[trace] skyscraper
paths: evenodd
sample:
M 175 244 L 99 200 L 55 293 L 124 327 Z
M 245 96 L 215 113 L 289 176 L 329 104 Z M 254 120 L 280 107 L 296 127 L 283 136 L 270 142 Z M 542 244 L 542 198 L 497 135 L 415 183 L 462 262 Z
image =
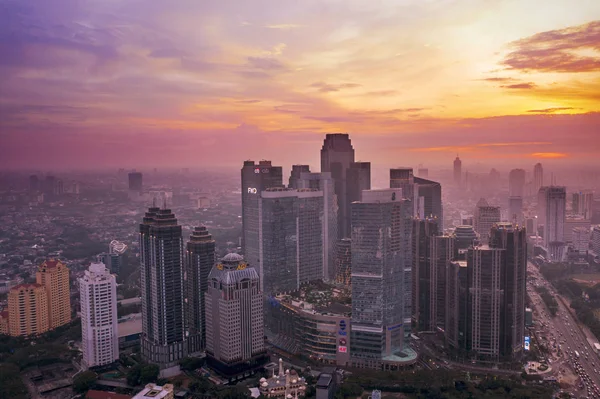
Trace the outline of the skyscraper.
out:
M 327 134 L 321 152 L 321 172 L 330 172 L 334 182 L 334 190 L 337 197 L 339 210 L 338 213 L 338 240 L 350 236 L 350 202 L 347 196 L 347 171 L 355 158 L 355 153 L 348 134 L 339 134 Z
M 494 206 L 490 206 L 484 198 L 481 198 L 477 204 L 474 217 L 474 229 L 479 234 L 481 243 L 486 244 L 488 243 L 490 230 L 493 225 L 501 221 L 501 216 L 500 207 Z
M 273 166 L 270 161 L 263 160 L 258 163 L 251 161 L 245 161 L 241 171 L 242 193 L 242 247 L 246 260 L 253 265 L 260 265 L 259 250 L 259 205 L 261 193 L 268 188 L 283 187 L 282 178 L 282 168 L 277 166 Z
M 300 179 L 302 174 L 305 173 L 310 173 L 310 169 L 309 165 L 293 165 L 292 168 L 289 180 L 288 188 L 296 189 L 299 188 L 298 182 Z
M 89 268 L 84 272 L 84 276 L 78 279 L 80 291 L 82 338 L 83 364 L 88 368 L 110 364 L 119 359 L 119 348 L 117 309 L 116 278 L 109 271 L 103 263 L 92 263 Z
M 279 189 L 273 188 L 262 191 L 259 206 L 259 256 L 258 271 L 264 292 L 269 295 L 297 290 L 301 284 L 312 281 L 321 280 L 325 277 L 323 265 L 324 259 L 323 223 L 324 203 L 323 192 L 315 189 Z
M 544 245 L 550 253 L 550 258 L 557 261 L 562 259 L 563 248 L 565 243 L 564 234 L 564 229 L 566 213 L 566 191 L 565 187 L 552 186 L 545 187 L 544 206 L 545 213 L 544 224 Z
M 48 296 L 45 287 L 40 284 L 21 284 L 11 288 L 8 294 L 8 329 L 7 333 L 12 336 L 33 336 L 41 334 L 49 330 Z
M 361 200 L 361 194 L 363 190 L 371 190 L 371 162 L 352 162 L 349 169 L 347 171 L 347 198 L 349 205 L 353 202 Z
M 509 197 L 524 197 L 525 186 L 526 174 L 525 170 L 521 169 L 512 169 L 509 174 Z
M 141 172 L 132 172 L 128 174 L 128 186 L 130 191 L 134 191 L 141 192 L 143 189 L 143 176 Z
M 453 166 L 454 182 L 456 187 L 460 187 L 462 183 L 462 162 L 457 153 L 457 155 L 454 161 Z
M 505 250 L 503 269 L 501 273 L 503 296 L 502 307 L 500 313 L 500 355 L 507 359 L 518 359 L 523 353 L 525 330 L 526 278 L 527 280 L 527 237 L 526 230 L 515 226 L 510 223 L 500 223 L 492 227 L 490 234 L 490 247 Z
M 390 188 L 400 188 L 402 191 L 402 196 L 407 199 L 411 201 L 413 210 L 411 212 L 412 216 L 416 216 L 417 204 L 415 193 L 415 181 L 413 173 L 413 169 L 409 167 L 400 167 L 396 168 L 390 169 Z
M 433 309 L 432 300 L 432 285 L 434 285 L 432 278 L 431 262 L 432 258 L 432 238 L 439 234 L 438 225 L 436 219 L 413 219 L 412 234 L 412 316 L 413 326 L 419 331 L 434 331 L 434 318 L 432 314 Z
M 450 235 L 437 235 L 432 238 L 430 263 L 431 275 L 431 292 L 430 296 L 431 310 L 431 327 L 434 329 L 445 329 L 445 319 L 446 311 L 448 275 L 447 272 L 448 264 L 454 259 L 456 251 L 454 237 Z
M 414 181 L 416 188 L 416 214 L 420 219 L 429 218 L 436 218 L 440 232 L 444 229 L 443 217 L 442 194 L 442 188 L 440 183 L 422 178 L 418 177 L 414 177 Z
M 335 281 L 340 284 L 346 285 L 347 286 L 351 286 L 351 268 L 352 264 L 351 245 L 351 238 L 344 238 L 338 242 L 337 246 L 336 269 Z
M 128 248 L 126 244 L 122 242 L 116 240 L 112 240 L 109 244 L 109 248 L 108 253 L 103 253 L 98 255 L 98 259 L 109 269 L 110 273 L 118 275 L 120 271 L 123 266 L 124 259 L 124 255 Z
M 209 275 L 208 289 L 206 295 L 206 329 L 207 345 L 206 349 L 209 362 L 213 368 L 226 375 L 232 375 L 245 371 L 258 365 L 265 359 L 263 309 L 263 297 L 260 287 L 260 280 L 257 272 L 253 267 L 249 267 L 240 255 L 231 253 L 225 256 L 218 264 L 214 266 Z
M 572 193 L 572 209 L 574 214 L 580 216 L 588 220 L 592 218 L 593 212 L 594 196 L 592 191 L 583 191 L 585 192 Z
M 32 192 L 37 192 L 39 189 L 39 179 L 37 175 L 30 175 L 29 180 L 29 191 Z
M 50 259 L 43 262 L 38 268 L 36 275 L 36 283 L 45 287 L 47 295 L 49 329 L 53 329 L 68 323 L 71 321 L 70 288 L 69 270 L 65 264 L 58 260 L 54 259 Z
M 379 368 L 385 362 L 401 362 L 408 349 L 405 339 L 405 318 L 407 311 L 410 325 L 410 286 L 406 289 L 404 277 L 411 264 L 410 238 L 411 222 L 411 203 L 403 198 L 401 189 L 364 190 L 361 201 L 352 203 L 352 268 L 351 272 L 352 286 L 352 313 L 351 354 L 353 361 L 368 367 Z
M 315 189 L 323 192 L 324 207 L 323 212 L 323 226 L 322 230 L 323 234 L 323 266 L 325 279 L 334 280 L 336 277 L 336 244 L 338 235 L 337 230 L 338 209 L 337 198 L 334 191 L 334 185 L 330 172 L 323 172 L 321 173 L 302 173 L 298 182 L 299 188 L 307 189 L 305 188 Z
M 524 220 L 523 209 L 523 197 L 510 197 L 508 203 L 508 207 L 509 211 L 508 220 L 512 223 L 522 224 Z
M 140 275 L 142 303 L 142 323 L 141 352 L 144 360 L 158 365 L 162 371 L 163 376 L 171 375 L 171 369 L 178 370 L 178 361 L 187 355 L 187 343 L 185 338 L 183 248 L 182 229 L 170 209 L 160 209 L 156 207 L 150 207 L 146 213 L 140 226 Z
M 541 163 L 537 163 L 534 167 L 533 175 L 534 175 L 533 181 L 534 187 L 534 193 L 537 193 L 539 190 L 544 184 L 543 172 L 543 168 Z
M 205 348 L 206 338 L 205 307 L 205 297 L 208 286 L 208 276 L 215 263 L 215 247 L 217 246 L 205 226 L 201 226 L 194 229 L 187 244 L 185 275 L 186 299 L 186 320 L 189 332 L 188 339 L 188 349 L 189 353 L 199 352 Z

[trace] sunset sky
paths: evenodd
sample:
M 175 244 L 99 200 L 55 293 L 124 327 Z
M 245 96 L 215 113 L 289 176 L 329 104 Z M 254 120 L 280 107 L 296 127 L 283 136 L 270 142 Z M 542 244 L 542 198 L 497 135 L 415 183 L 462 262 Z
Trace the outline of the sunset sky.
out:
M 239 165 L 246 159 L 271 159 L 278 164 L 309 163 L 318 170 L 319 151 L 325 132 L 350 132 L 358 158 L 381 164 L 450 164 L 457 152 L 468 162 L 510 163 L 561 162 L 600 163 L 600 0 L 73 0 L 0 0 L 0 167 L 118 167 Z

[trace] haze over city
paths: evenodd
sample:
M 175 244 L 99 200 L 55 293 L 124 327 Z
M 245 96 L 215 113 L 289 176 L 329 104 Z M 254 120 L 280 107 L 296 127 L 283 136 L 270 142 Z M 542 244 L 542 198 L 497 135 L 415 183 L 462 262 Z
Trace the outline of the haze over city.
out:
M 253 1 L 145 1 L 3 0 L 0 27 L 0 166 L 9 167 L 95 168 L 100 167 L 195 167 L 198 163 L 232 167 L 241 159 L 264 158 L 293 163 L 318 163 L 315 150 L 325 133 L 349 132 L 360 149 L 358 156 L 385 165 L 427 163 L 431 165 L 447 164 L 458 152 L 465 159 L 488 164 L 546 162 L 557 165 L 598 164 L 600 144 L 600 5 L 595 0 L 563 0 L 455 1 L 363 0 Z

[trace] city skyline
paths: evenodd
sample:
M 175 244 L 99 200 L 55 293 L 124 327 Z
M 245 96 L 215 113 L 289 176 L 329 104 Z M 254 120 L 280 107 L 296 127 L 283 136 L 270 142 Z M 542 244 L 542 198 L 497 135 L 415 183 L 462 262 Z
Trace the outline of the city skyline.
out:
M 240 159 L 260 158 L 318 165 L 318 155 L 314 151 L 325 133 L 342 132 L 351 134 L 359 160 L 377 160 L 378 164 L 393 166 L 400 152 L 405 163 L 450 164 L 457 151 L 465 161 L 500 163 L 504 160 L 552 163 L 596 163 L 600 117 L 597 52 L 600 41 L 600 7 L 595 1 L 583 1 L 573 8 L 564 0 L 545 1 L 543 14 L 535 0 L 498 2 L 388 1 L 371 5 L 362 1 L 308 1 L 296 4 L 262 0 L 249 4 L 234 2 L 151 1 L 126 3 L 55 0 L 44 2 L 6 0 L 2 2 L 11 17 L 0 29 L 4 44 L 0 48 L 2 121 L 0 167 L 31 167 L 148 166 L 193 165 L 200 156 L 207 164 L 235 166 Z M 135 152 L 138 142 L 145 142 L 144 152 Z M 56 157 L 55 153 L 68 153 L 69 157 Z

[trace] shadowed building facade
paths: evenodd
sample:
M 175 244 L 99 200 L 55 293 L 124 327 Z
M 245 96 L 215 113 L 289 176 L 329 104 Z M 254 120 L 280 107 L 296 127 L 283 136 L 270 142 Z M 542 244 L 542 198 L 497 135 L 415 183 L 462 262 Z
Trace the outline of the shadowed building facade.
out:
M 148 209 L 140 226 L 140 265 L 142 300 L 142 326 L 141 351 L 143 359 L 147 362 L 156 364 L 160 367 L 162 375 L 166 376 L 178 370 L 179 361 L 187 355 L 187 346 L 185 334 L 183 250 L 182 229 L 171 210 L 154 207 Z

